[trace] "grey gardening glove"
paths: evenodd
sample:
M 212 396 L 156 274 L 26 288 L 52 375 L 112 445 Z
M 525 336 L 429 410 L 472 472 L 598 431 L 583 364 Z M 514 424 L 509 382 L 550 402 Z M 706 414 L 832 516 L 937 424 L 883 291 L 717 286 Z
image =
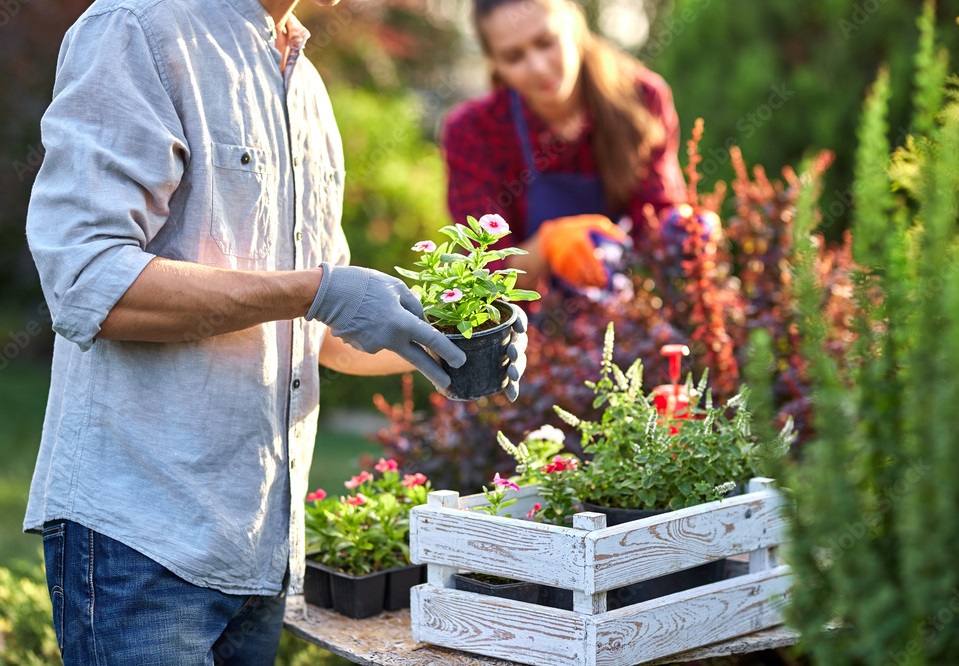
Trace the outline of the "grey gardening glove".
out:
M 506 396 L 511 402 L 516 400 L 519 394 L 519 386 L 520 380 L 526 369 L 526 351 L 528 339 L 527 333 L 528 321 L 525 313 L 519 306 L 513 306 L 517 313 L 517 317 L 512 327 L 511 340 L 507 350 L 507 355 L 510 361 L 510 365 L 507 369 L 508 383 L 504 392 Z
M 461 367 L 467 358 L 448 338 L 424 321 L 422 307 L 418 299 L 400 279 L 367 268 L 348 266 L 332 266 L 322 262 L 323 277 L 315 299 L 306 316 L 307 320 L 317 319 L 328 325 L 331 332 L 351 346 L 364 352 L 373 353 L 386 349 L 393 351 L 416 367 L 438 388 L 446 388 L 450 383 L 450 378 L 424 348 L 430 349 L 453 367 Z

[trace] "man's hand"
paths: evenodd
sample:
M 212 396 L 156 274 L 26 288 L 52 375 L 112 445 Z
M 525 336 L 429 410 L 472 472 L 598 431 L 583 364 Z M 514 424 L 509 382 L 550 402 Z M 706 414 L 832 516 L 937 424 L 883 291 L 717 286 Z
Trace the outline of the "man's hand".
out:
M 538 235 L 544 255 L 552 273 L 573 287 L 606 287 L 610 277 L 601 259 L 596 256 L 597 242 L 603 239 L 617 243 L 624 243 L 627 239 L 627 234 L 603 215 L 581 215 L 546 221 L 541 226 Z
M 355 348 L 370 354 L 386 349 L 393 351 L 416 367 L 438 388 L 447 388 L 450 378 L 424 348 L 431 350 L 453 367 L 461 367 L 467 358 L 448 338 L 424 321 L 421 303 L 401 280 L 367 268 L 344 266 L 331 267 L 324 262 L 322 280 L 313 303 L 306 316 L 307 320 L 317 319 L 327 324 L 333 334 Z
M 511 402 L 516 400 L 519 394 L 519 384 L 526 368 L 526 351 L 528 338 L 527 334 L 528 322 L 525 312 L 514 304 L 514 308 L 517 312 L 517 317 L 512 327 L 511 340 L 507 348 L 507 353 L 510 363 L 507 369 L 508 383 L 504 392 L 506 396 Z

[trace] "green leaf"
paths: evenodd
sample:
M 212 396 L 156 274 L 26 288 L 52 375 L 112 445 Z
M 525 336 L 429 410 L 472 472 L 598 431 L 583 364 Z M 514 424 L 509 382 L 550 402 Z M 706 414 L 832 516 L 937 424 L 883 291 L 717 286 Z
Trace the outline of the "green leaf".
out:
M 537 292 L 532 290 L 516 289 L 511 289 L 508 293 L 508 297 L 510 301 L 532 301 L 540 299 L 541 295 Z
M 421 279 L 421 273 L 396 266 L 394 267 L 398 274 L 402 276 L 410 279 L 417 280 L 417 281 Z
M 472 326 L 471 322 L 467 321 L 461 321 L 457 324 L 457 328 L 464 337 L 468 339 L 472 337 Z

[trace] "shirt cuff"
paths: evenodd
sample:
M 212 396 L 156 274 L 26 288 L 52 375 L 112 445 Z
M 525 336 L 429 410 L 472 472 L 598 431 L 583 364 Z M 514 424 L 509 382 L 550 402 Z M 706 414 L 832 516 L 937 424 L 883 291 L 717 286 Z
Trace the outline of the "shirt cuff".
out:
M 137 245 L 123 245 L 102 253 L 87 266 L 75 284 L 65 293 L 53 322 L 54 331 L 79 346 L 82 351 L 88 351 L 93 345 L 101 324 L 115 305 L 155 255 L 145 252 Z

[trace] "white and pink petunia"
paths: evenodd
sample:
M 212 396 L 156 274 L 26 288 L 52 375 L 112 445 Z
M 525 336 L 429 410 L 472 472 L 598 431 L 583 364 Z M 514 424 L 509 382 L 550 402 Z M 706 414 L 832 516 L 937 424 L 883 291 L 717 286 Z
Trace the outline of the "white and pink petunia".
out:
M 446 303 L 451 303 L 456 302 L 462 299 L 463 295 L 462 291 L 456 288 L 452 288 L 444 291 L 440 296 L 441 300 Z
M 506 222 L 503 217 L 497 214 L 488 214 L 481 217 L 478 221 L 479 226 L 487 232 L 496 236 L 501 236 L 510 232 L 509 226 Z
M 436 250 L 436 244 L 432 241 L 428 240 L 424 240 L 416 243 L 411 249 L 418 252 L 430 253 Z

